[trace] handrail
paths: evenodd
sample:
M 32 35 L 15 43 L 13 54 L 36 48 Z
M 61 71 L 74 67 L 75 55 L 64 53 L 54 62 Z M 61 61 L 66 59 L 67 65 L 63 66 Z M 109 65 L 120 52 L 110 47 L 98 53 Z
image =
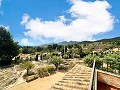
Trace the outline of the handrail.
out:
M 94 79 L 95 67 L 95 59 L 94 61 L 92 71 L 90 80 L 89 89 L 87 90 L 93 90 L 93 85 L 94 81 L 93 83 Z
M 95 70 L 95 77 L 94 82 L 95 80 L 94 86 L 95 86 L 94 90 L 97 90 L 97 76 L 98 78 L 97 74 L 97 70 Z

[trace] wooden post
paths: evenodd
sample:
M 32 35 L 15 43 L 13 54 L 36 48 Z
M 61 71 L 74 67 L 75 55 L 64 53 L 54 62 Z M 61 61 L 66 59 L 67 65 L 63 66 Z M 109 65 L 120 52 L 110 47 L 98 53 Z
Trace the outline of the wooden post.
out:
M 107 72 L 108 70 L 108 61 L 107 63 Z
M 119 64 L 119 76 L 120 74 L 120 62 Z
M 103 69 L 103 64 L 104 64 L 102 59 L 102 71 Z

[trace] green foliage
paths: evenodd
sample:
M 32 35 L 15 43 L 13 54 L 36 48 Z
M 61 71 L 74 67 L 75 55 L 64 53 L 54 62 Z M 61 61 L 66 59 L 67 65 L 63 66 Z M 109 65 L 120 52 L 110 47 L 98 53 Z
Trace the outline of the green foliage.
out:
M 34 63 L 33 65 L 31 61 L 26 61 L 22 63 L 20 63 L 20 67 L 27 70 L 27 75 L 28 75 L 30 68 L 31 70 L 34 66 Z
M 64 59 L 68 59 L 70 57 L 66 54 L 64 55 L 63 56 Z
M 30 69 L 34 67 L 34 63 L 33 65 L 31 61 L 27 61 L 23 63 L 20 63 L 20 66 L 25 69 Z
M 59 66 L 59 70 L 62 71 L 67 71 L 69 68 L 69 66 L 63 64 Z
M 64 61 L 59 57 L 55 56 L 53 56 L 50 60 L 49 62 L 55 65 L 57 71 L 59 65 Z
M 48 47 L 47 47 L 49 52 L 52 52 L 53 48 L 52 45 L 48 45 Z
M 36 52 L 34 47 L 30 46 L 26 46 L 22 47 L 22 53 L 25 54 L 31 54 Z
M 40 52 L 44 49 L 42 47 L 38 46 L 36 49 L 37 52 Z
M 119 69 L 120 59 L 120 55 L 116 54 L 109 54 L 105 56 L 104 55 L 104 59 L 103 57 L 105 63 L 107 64 L 107 63 L 111 65 L 109 66 L 113 69 Z
M 87 66 L 92 67 L 93 65 L 94 60 L 96 60 L 96 68 L 100 68 L 102 64 L 102 62 L 99 58 L 99 57 L 95 55 L 90 54 L 88 55 L 84 58 L 84 62 Z
M 48 72 L 51 74 L 53 74 L 55 71 L 55 67 L 53 66 L 48 66 L 46 67 Z
M 0 27 L 0 60 L 1 64 L 0 62 L 1 65 L 0 66 L 8 65 L 11 64 L 12 60 L 12 58 L 18 55 L 19 53 L 19 48 L 18 43 L 14 42 L 11 35 L 7 30 L 5 27 Z
M 37 72 L 40 78 L 41 77 L 42 78 L 49 75 L 49 74 L 46 68 L 42 67 L 38 69 L 37 68 Z
M 74 58 L 80 58 L 80 55 L 76 54 L 75 53 Z
M 42 79 L 42 77 L 49 76 L 49 74 L 53 74 L 55 71 L 55 67 L 53 66 L 45 66 L 47 67 L 42 67 L 37 69 L 37 72 L 40 78 L 41 77 Z
M 44 55 L 43 55 L 42 59 L 43 57 L 43 60 L 47 60 L 52 56 L 48 54 Z
M 68 48 L 71 49 L 73 48 L 73 45 L 71 44 L 72 45 L 68 44 Z

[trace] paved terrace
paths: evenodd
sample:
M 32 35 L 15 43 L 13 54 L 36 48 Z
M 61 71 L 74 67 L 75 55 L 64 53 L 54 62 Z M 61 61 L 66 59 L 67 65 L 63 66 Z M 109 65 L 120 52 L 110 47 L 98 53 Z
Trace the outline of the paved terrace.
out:
M 77 64 L 77 65 L 68 72 L 63 78 L 63 79 L 55 83 L 49 90 L 88 90 L 90 82 L 91 75 L 92 69 L 88 67 Z

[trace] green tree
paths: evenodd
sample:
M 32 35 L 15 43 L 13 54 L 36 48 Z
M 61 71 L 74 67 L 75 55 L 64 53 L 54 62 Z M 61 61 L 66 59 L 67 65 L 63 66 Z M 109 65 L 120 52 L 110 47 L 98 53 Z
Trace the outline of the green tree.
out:
M 34 66 L 34 63 L 33 65 L 31 61 L 26 61 L 22 63 L 20 63 L 20 67 L 27 70 L 27 75 L 28 75 L 30 68 L 31 70 Z
M 5 27 L 0 27 L 0 64 L 1 66 L 10 65 L 12 62 L 12 58 L 18 55 L 19 53 L 19 48 L 18 43 L 14 42 L 12 37 L 10 33 L 9 33 Z
M 95 55 L 90 54 L 88 55 L 84 58 L 84 62 L 87 66 L 92 67 L 93 65 L 94 60 L 96 60 L 96 68 L 101 68 L 102 64 L 102 62 L 99 57 Z
M 68 48 L 71 49 L 73 48 L 73 44 L 68 44 Z
M 52 45 L 48 45 L 47 48 L 49 52 L 52 52 L 53 48 Z
M 40 52 L 44 49 L 42 47 L 38 46 L 36 49 L 37 52 Z
M 35 53 L 35 48 L 31 46 L 23 46 L 22 49 L 22 53 L 24 54 L 28 54 Z
M 50 63 L 54 64 L 56 68 L 57 71 L 58 69 L 58 67 L 63 61 L 60 57 L 54 56 L 50 59 Z
M 114 69 L 118 69 L 119 70 L 120 59 L 120 55 L 116 54 L 109 54 L 105 56 L 104 55 L 104 59 L 103 57 L 105 63 L 110 65 L 110 68 Z

